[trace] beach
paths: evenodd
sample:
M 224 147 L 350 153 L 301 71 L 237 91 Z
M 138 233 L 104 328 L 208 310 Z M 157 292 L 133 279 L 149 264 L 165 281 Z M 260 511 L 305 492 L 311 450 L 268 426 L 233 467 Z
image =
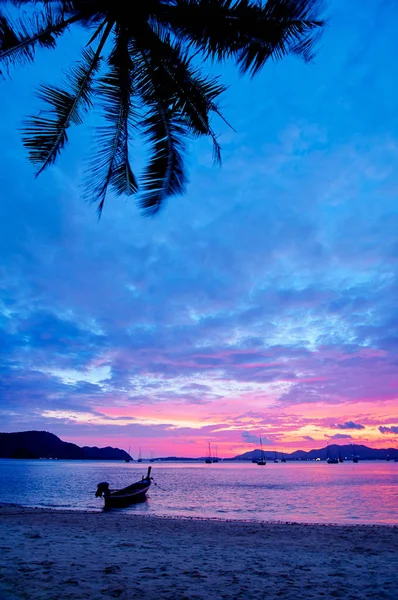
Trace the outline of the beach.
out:
M 122 512 L 88 512 L 55 510 L 3 505 L 0 509 L 0 599 L 5 600 L 38 600 L 63 599 L 80 600 L 93 598 L 130 600 L 134 598 L 159 599 L 234 599 L 285 598 L 290 600 L 323 598 L 362 599 L 396 599 L 398 586 L 398 550 L 396 526 L 360 525 L 351 526 L 285 523 L 256 523 L 193 519 L 178 519 L 126 514 Z

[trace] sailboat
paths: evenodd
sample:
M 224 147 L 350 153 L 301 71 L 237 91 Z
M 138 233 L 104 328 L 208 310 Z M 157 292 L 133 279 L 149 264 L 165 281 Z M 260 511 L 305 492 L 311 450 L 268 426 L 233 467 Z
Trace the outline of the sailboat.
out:
M 260 458 L 257 462 L 257 465 L 263 466 L 266 465 L 266 460 L 263 448 L 262 439 L 261 434 L 260 437 L 260 448 L 261 446 L 260 454 Z
M 128 457 L 125 458 L 125 462 L 128 463 L 130 463 L 131 459 L 130 452 L 131 447 L 129 445 L 128 452 Z
M 137 462 L 140 463 L 142 462 L 142 450 L 140 446 L 139 450 L 138 459 L 137 457 Z
M 205 463 L 207 464 L 211 464 L 212 462 L 211 450 L 210 441 L 208 443 L 208 453 L 205 459 Z
M 354 444 L 352 444 L 352 462 L 354 463 L 358 463 L 359 461 L 359 457 L 354 453 L 355 449 Z
M 274 455 L 274 463 L 278 463 L 279 462 L 277 456 L 277 452 L 275 452 Z
M 337 457 L 334 458 L 330 457 L 329 452 L 329 447 L 327 444 L 327 458 L 326 460 L 327 464 L 338 464 L 339 461 Z
M 214 463 L 218 463 L 219 461 L 217 450 L 217 446 L 215 446 L 214 451 L 213 457 L 212 458 L 212 462 Z
M 281 462 L 285 463 L 287 462 L 285 456 L 283 452 L 282 453 Z
M 154 453 L 153 448 L 151 448 L 150 461 L 151 463 L 155 462 Z

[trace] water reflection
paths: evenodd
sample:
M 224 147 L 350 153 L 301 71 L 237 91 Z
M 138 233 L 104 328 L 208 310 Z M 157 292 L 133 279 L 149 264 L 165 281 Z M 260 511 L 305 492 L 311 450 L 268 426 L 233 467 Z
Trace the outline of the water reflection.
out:
M 152 486 L 147 502 L 123 510 L 133 513 L 173 516 L 282 521 L 350 523 L 398 523 L 398 463 L 364 462 L 357 464 L 347 462 L 337 465 L 298 462 L 270 464 L 263 468 L 249 463 L 221 463 L 210 465 L 187 463 L 153 463 L 153 475 L 158 486 Z M 109 481 L 112 488 L 124 487 L 141 478 L 147 468 L 146 464 L 80 461 L 22 461 L 0 460 L 0 501 L 35 506 L 79 509 L 102 510 L 102 502 L 94 497 L 96 486 L 99 481 Z

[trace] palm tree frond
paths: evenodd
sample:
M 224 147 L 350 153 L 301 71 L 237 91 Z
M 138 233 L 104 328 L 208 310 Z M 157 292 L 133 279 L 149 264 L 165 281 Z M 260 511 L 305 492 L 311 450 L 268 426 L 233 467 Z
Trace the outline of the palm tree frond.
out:
M 299 54 L 305 60 L 312 58 L 323 23 L 319 16 L 323 0 L 268 0 L 264 3 L 247 0 L 175 0 L 172 4 L 165 7 L 160 16 L 162 24 L 190 46 L 194 46 L 207 57 L 216 60 L 222 60 L 231 56 L 238 60 L 242 72 L 249 72 L 254 76 L 269 58 L 279 59 L 289 53 Z
M 215 162 L 220 163 L 220 148 L 215 135 L 210 125 L 210 115 L 215 112 L 221 116 L 217 103 L 218 98 L 226 89 L 219 81 L 218 77 L 202 76 L 200 69 L 192 67 L 189 54 L 180 43 L 172 44 L 169 36 L 163 34 L 159 27 L 156 32 L 148 26 L 142 28 L 139 35 L 135 35 L 133 51 L 138 47 L 141 53 L 145 53 L 146 59 L 146 67 L 145 72 L 149 80 L 142 79 L 140 87 L 148 91 L 145 98 L 146 103 L 151 100 L 153 90 L 164 105 L 172 105 L 175 112 L 185 123 L 189 134 L 196 136 L 210 136 L 213 141 Z
M 188 45 L 194 46 L 208 57 L 217 60 L 221 60 L 231 55 L 231 48 L 233 47 L 235 30 L 234 23 L 231 19 L 233 0 L 206 0 L 202 1 L 196 0 L 175 0 L 172 4 L 164 6 L 158 17 L 160 22 L 180 39 L 184 39 Z
M 88 41 L 86 45 L 86 46 L 90 46 L 100 34 L 107 22 L 107 19 L 106 19 L 97 27 L 96 27 L 94 32 Z
M 159 27 L 154 30 L 148 26 L 142 29 L 139 36 L 135 35 L 134 45 L 139 46 L 140 50 L 146 52 L 147 58 L 151 65 L 153 83 L 160 92 L 166 89 L 171 98 L 176 98 L 181 107 L 188 108 L 193 104 L 197 105 L 193 111 L 197 112 L 200 120 L 206 119 L 208 110 L 217 108 L 215 101 L 227 88 L 218 82 L 219 77 L 202 77 L 200 68 L 194 68 L 188 51 L 183 46 L 181 42 L 172 43 L 169 35 L 163 33 Z M 200 129 L 200 122 L 196 123 Z
M 308 63 L 315 55 L 315 48 L 321 36 L 324 23 L 320 16 L 323 0 L 267 0 L 266 4 L 260 7 L 246 6 L 244 1 L 238 9 L 242 20 L 248 22 L 249 26 L 245 32 L 248 36 L 243 45 L 236 54 L 241 73 L 249 72 L 252 76 L 256 75 L 268 59 L 280 60 L 290 53 L 297 55 Z M 254 16 L 257 12 L 257 17 L 251 23 L 249 15 L 252 11 Z
M 0 0 L 0 75 L 9 73 L 11 65 L 24 65 L 33 61 L 38 48 L 53 48 L 59 36 L 74 23 L 89 31 L 83 57 L 67 74 L 65 82 L 61 86 L 41 85 L 38 94 L 45 108 L 25 122 L 22 140 L 38 174 L 55 161 L 68 141 L 69 126 L 81 124 L 84 116 L 92 106 L 94 98 L 99 100 L 104 117 L 96 131 L 96 149 L 86 177 L 86 199 L 95 203 L 100 217 L 109 189 L 117 195 L 134 195 L 139 189 L 130 162 L 130 136 L 140 129 L 149 148 L 149 159 L 144 170 L 139 204 L 146 215 L 154 215 L 159 211 L 167 198 L 184 192 L 187 180 L 184 162 L 187 138 L 208 136 L 212 140 L 214 161 L 221 164 L 221 149 L 212 123 L 217 115 L 229 125 L 223 116 L 219 102 L 225 88 L 218 78 L 203 73 L 203 60 L 222 61 L 230 58 L 242 73 L 257 74 L 269 59 L 279 60 L 288 55 L 296 55 L 308 62 L 314 57 L 324 23 L 320 16 L 324 0 L 149 0 L 144 1 L 98 0 Z M 99 73 L 105 43 L 108 59 L 106 68 Z M 14 19 L 15 6 L 20 11 L 21 20 Z M 112 33 L 112 45 L 106 43 Z
M 170 88 L 170 81 L 163 77 L 164 73 L 158 64 L 150 50 L 143 49 L 136 37 L 134 42 L 130 42 L 129 50 L 134 64 L 134 86 L 141 99 L 142 103 L 147 109 L 147 114 L 141 124 L 146 138 L 150 147 L 151 157 L 142 177 L 141 195 L 139 203 L 145 215 L 154 215 L 159 211 L 166 198 L 184 192 L 187 179 L 184 166 L 183 153 L 185 148 L 184 137 L 189 133 L 187 125 L 181 114 L 174 106 L 173 94 L 176 88 Z
M 124 195 L 130 196 L 138 191 L 138 185 L 134 174 L 132 171 L 129 161 L 128 154 L 126 154 L 127 144 L 124 150 L 115 162 L 115 163 L 110 180 L 110 184 L 117 195 Z M 128 138 L 124 135 L 126 145 Z
M 37 175 L 49 165 L 54 163 L 60 152 L 68 141 L 67 130 L 71 124 L 80 125 L 82 121 L 82 117 L 92 106 L 93 81 L 100 64 L 100 57 L 98 51 L 94 53 L 93 49 L 84 49 L 82 53 L 83 60 L 71 69 L 67 76 L 67 84 L 66 89 L 43 85 L 39 88 L 38 97 L 51 107 L 41 115 L 32 117 L 26 122 L 26 126 L 23 131 L 23 144 L 29 151 L 29 156 L 32 163 L 40 166 Z
M 105 113 L 106 125 L 97 129 L 96 145 L 99 149 L 89 167 L 86 182 L 86 196 L 89 201 L 98 203 L 97 210 L 100 217 L 102 213 L 109 185 L 117 195 L 124 194 L 130 196 L 136 193 L 138 189 L 137 182 L 129 162 L 129 145 L 130 131 L 135 124 L 135 120 L 131 105 L 132 85 L 132 64 L 128 49 L 128 39 L 126 31 L 118 29 L 115 46 L 109 59 L 109 71 L 100 81 L 96 92 L 102 102 Z
M 56 38 L 64 32 L 72 22 L 76 21 L 78 17 L 72 17 L 65 20 L 62 15 L 56 14 L 52 11 L 50 6 L 46 6 L 44 12 L 38 13 L 29 18 L 27 17 L 14 23 L 4 15 L 0 14 L 0 65 L 3 64 L 8 74 L 10 65 L 22 66 L 34 60 L 36 46 L 40 46 L 46 48 L 54 48 L 56 44 Z
M 185 147 L 183 140 L 185 132 L 184 126 L 179 121 L 172 109 L 162 106 L 158 101 L 144 120 L 144 132 L 147 139 L 152 148 L 151 157 L 142 177 L 142 193 L 139 203 L 145 215 L 149 216 L 158 213 L 166 198 L 184 193 L 187 180 L 182 153 Z

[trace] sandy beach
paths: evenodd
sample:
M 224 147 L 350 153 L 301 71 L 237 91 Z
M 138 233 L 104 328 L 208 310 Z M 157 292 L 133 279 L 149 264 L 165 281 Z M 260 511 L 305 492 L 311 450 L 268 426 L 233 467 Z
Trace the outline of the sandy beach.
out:
M 97 599 L 119 598 L 129 600 L 134 598 L 159 599 L 292 599 L 341 598 L 345 600 L 358 599 L 396 599 L 398 586 L 398 526 L 348 526 L 229 522 L 137 516 L 120 512 L 95 513 L 26 508 L 2 505 L 0 509 L 0 598 L 4 600 Z

